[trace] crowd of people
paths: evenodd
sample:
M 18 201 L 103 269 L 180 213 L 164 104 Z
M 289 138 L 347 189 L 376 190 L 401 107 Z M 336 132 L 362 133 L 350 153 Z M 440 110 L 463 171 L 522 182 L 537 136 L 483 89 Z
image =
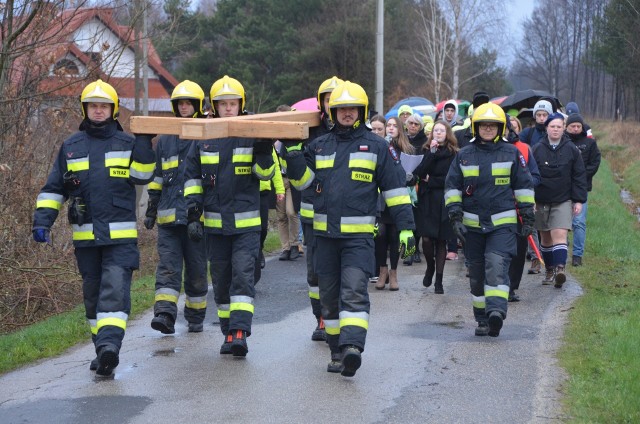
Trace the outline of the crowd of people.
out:
M 74 249 L 82 279 L 85 309 L 96 353 L 89 368 L 106 377 L 117 367 L 130 308 L 131 275 L 138 265 L 135 185 L 148 184 L 149 200 L 143 227 L 158 230 L 154 315 L 150 327 L 164 334 L 174 334 L 180 294 L 184 290 L 184 316 L 190 332 L 201 333 L 207 308 L 207 268 L 210 274 L 223 339 L 219 354 L 246 357 L 254 310 L 255 287 L 266 264 L 264 252 L 270 197 L 274 195 L 281 246 L 280 260 L 295 260 L 302 255 L 306 262 L 308 294 L 316 325 L 310 339 L 328 343 L 330 358 L 326 371 L 352 377 L 360 367 L 369 325 L 369 282 L 378 290 L 399 291 L 398 265 L 401 259 L 406 266 L 426 261 L 423 286 L 442 296 L 445 261 L 463 255 L 469 281 L 476 336 L 498 336 L 507 316 L 508 302 L 521 301 L 517 293 L 527 256 L 531 258 L 530 274 L 542 263 L 546 269 L 541 283 L 561 288 L 565 282 L 570 230 L 574 230 L 572 266 L 583 266 L 587 196 L 600 162 L 599 148 L 575 103 L 568 103 L 565 115 L 548 99 L 540 99 L 533 109 L 533 125 L 526 128 L 481 91 L 475 93 L 467 116 L 458 115 L 458 102 L 448 99 L 435 117 L 423 116 L 405 105 L 389 118 L 369 112 L 369 99 L 361 85 L 334 76 L 321 83 L 316 94 L 321 125 L 311 128 L 308 140 L 275 140 L 233 137 L 186 141 L 174 135 L 160 135 L 152 148 L 153 134 L 127 135 L 118 122 L 118 95 L 112 86 L 100 80 L 88 84 L 80 96 L 83 119 L 78 132 L 64 141 L 48 179 L 37 198 L 32 235 L 36 242 L 46 242 L 63 203 L 69 199 L 68 219 L 73 228 Z M 205 90 L 187 79 L 176 86 L 171 96 L 172 113 L 179 118 L 227 118 L 245 115 L 246 94 L 241 82 L 226 75 L 213 83 L 209 91 L 210 110 L 206 110 Z M 415 156 L 419 165 L 407 170 L 401 158 Z M 277 111 L 292 110 L 283 104 Z

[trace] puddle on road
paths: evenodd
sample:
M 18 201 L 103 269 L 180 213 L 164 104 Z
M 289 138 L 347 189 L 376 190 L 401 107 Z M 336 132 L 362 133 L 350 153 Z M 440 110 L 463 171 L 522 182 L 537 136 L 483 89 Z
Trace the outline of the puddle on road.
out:
M 453 321 L 449 322 L 435 322 L 432 324 L 437 325 L 452 328 L 459 329 L 463 329 L 464 327 L 464 322 L 462 321 Z
M 167 357 L 175 355 L 177 353 L 179 353 L 184 349 L 180 348 L 175 348 L 173 349 L 169 349 L 157 350 L 150 353 L 150 357 Z
M 623 203 L 629 207 L 631 211 L 636 217 L 640 222 L 640 207 L 639 207 L 629 191 L 624 189 L 621 189 L 620 194 L 621 199 Z

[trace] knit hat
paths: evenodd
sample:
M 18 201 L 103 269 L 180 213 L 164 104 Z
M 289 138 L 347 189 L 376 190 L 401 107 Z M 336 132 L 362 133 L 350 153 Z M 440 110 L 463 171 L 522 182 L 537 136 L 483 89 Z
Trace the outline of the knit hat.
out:
M 570 115 L 569 116 L 566 121 L 567 126 L 570 124 L 578 122 L 584 127 L 585 124 L 582 116 L 578 113 L 574 113 Z
M 548 113 L 548 115 L 552 115 L 554 113 L 553 110 L 552 106 L 550 102 L 545 100 L 539 100 L 535 105 L 533 109 L 533 116 L 535 116 L 538 110 L 539 111 L 544 111 Z
M 422 115 L 422 120 L 424 125 L 425 125 L 429 123 L 434 123 L 434 120 L 432 116 L 428 115 L 424 115 L 423 117 Z
M 578 105 L 574 102 L 569 102 L 566 107 L 565 109 L 567 114 L 570 115 L 574 114 L 578 114 L 580 113 Z
M 432 130 L 434 126 L 434 124 L 433 122 L 429 122 L 425 124 L 425 128 L 424 129 L 425 133 L 431 133 Z
M 519 111 L 513 107 L 506 112 L 509 116 L 515 117 L 517 118 Z
M 413 109 L 408 105 L 402 105 L 398 110 L 398 117 L 405 113 L 409 113 L 409 114 L 413 115 Z
M 551 121 L 555 120 L 556 119 L 560 119 L 564 121 L 564 115 L 558 112 L 556 112 L 550 114 L 545 121 L 544 125 L 547 127 Z
M 481 105 L 489 102 L 489 95 L 484 91 L 479 91 L 475 93 L 474 92 L 472 103 L 473 107 L 476 108 Z

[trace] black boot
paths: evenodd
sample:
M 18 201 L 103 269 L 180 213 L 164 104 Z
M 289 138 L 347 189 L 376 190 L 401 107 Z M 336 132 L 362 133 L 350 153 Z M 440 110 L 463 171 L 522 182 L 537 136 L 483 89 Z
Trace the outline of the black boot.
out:
M 343 368 L 340 374 L 346 377 L 353 377 L 361 365 L 361 354 L 360 349 L 355 346 L 350 346 L 345 347 L 342 352 L 342 364 Z
M 434 289 L 435 294 L 444 294 L 443 286 L 442 282 L 443 278 L 443 274 L 441 273 L 436 273 L 436 278 L 435 282 Z
M 427 263 L 427 268 L 425 272 L 425 275 L 423 279 L 423 286 L 426 287 L 430 287 L 432 283 L 433 276 L 435 272 L 435 264 L 433 259 L 426 259 Z
M 151 327 L 155 330 L 159 331 L 164 334 L 174 334 L 175 332 L 174 324 L 175 322 L 173 318 L 170 314 L 166 313 L 160 313 L 154 317 L 151 322 Z
M 231 330 L 230 333 L 232 335 L 231 348 L 232 355 L 235 357 L 245 357 L 248 352 L 248 346 L 246 340 L 246 332 L 242 330 Z
M 97 375 L 106 377 L 111 375 L 114 369 L 118 366 L 119 362 L 119 349 L 115 346 L 111 344 L 108 344 L 103 346 L 99 349 L 97 357 L 98 361 L 98 366 L 96 372 Z

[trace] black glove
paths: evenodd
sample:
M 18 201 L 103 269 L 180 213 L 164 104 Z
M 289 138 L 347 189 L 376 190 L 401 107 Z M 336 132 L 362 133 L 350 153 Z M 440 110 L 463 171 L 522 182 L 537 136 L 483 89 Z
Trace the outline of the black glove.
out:
M 80 180 L 77 174 L 72 171 L 67 171 L 63 176 L 63 185 L 65 190 L 69 193 L 75 193 L 80 187 Z
M 464 245 L 466 241 L 465 237 L 467 230 L 463 223 L 463 213 L 461 210 L 449 211 L 449 219 L 456 236 Z
M 254 155 L 266 154 L 271 155 L 273 148 L 273 144 L 271 140 L 259 140 L 261 141 L 256 141 L 254 144 L 253 151 Z
M 144 224 L 145 228 L 149 230 L 153 229 L 154 225 L 155 225 L 156 219 L 155 217 L 147 216 L 144 220 Z
M 187 225 L 188 236 L 192 241 L 197 242 L 201 241 L 203 237 L 203 228 L 200 222 L 198 221 L 192 221 Z
M 154 134 L 134 134 L 137 143 L 145 144 L 145 147 L 151 148 L 152 146 L 152 139 L 156 137 L 158 135 Z
M 50 230 L 45 228 L 34 228 L 32 231 L 33 237 L 36 242 L 42 243 L 46 243 L 50 242 Z
M 535 213 L 533 207 L 519 208 L 519 213 L 522 220 L 521 236 L 526 238 L 531 235 L 535 232 Z
M 187 219 L 188 223 L 195 222 L 199 222 L 202 213 L 198 206 L 193 206 L 188 209 L 187 214 Z

